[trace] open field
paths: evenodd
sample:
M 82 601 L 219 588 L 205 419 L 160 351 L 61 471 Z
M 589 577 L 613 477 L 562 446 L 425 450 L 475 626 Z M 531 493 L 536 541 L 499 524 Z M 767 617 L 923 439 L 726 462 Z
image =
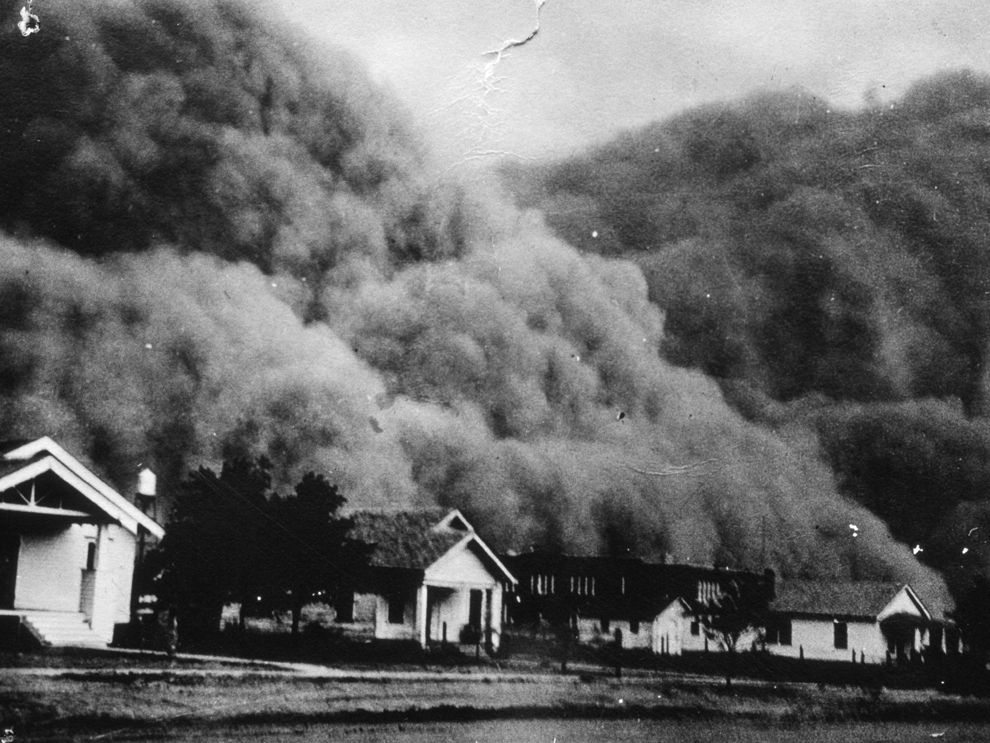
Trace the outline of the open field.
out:
M 415 675 L 392 673 L 309 678 L 286 671 L 279 676 L 247 666 L 240 669 L 195 668 L 29 670 L 0 672 L 0 722 L 16 731 L 17 740 L 285 740 L 401 740 L 553 740 L 555 730 L 567 731 L 557 740 L 663 740 L 676 732 L 679 740 L 711 740 L 715 726 L 724 740 L 798 740 L 793 731 L 808 728 L 816 738 L 802 732 L 801 741 L 835 740 L 835 734 L 856 740 L 919 740 L 949 728 L 963 736 L 945 740 L 985 740 L 990 733 L 990 701 L 923 690 L 866 689 L 798 684 L 737 684 L 729 691 L 719 679 L 686 679 L 644 674 L 621 679 L 588 675 L 471 673 L 460 671 L 419 671 Z M 654 731 L 641 739 L 625 732 L 626 726 L 635 731 Z M 394 735 L 401 724 L 403 737 Z
M 394 743 L 597 743 L 620 740 L 626 743 L 654 743 L 672 741 L 680 743 L 834 743 L 849 741 L 860 743 L 936 740 L 957 743 L 981 743 L 990 737 L 990 723 L 956 723 L 942 724 L 920 723 L 858 722 L 819 724 L 783 723 L 718 719 L 709 720 L 587 719 L 488 720 L 471 722 L 390 723 L 377 725 L 337 724 L 260 725 L 140 733 L 126 732 L 112 736 L 113 741 L 215 741 L 219 743 L 279 743 L 290 740 L 300 743 L 376 743 L 381 740 Z

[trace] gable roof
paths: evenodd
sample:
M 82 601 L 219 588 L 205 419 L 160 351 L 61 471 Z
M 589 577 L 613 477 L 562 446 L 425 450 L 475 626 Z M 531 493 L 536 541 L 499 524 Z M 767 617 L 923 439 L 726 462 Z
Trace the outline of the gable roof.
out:
M 2 458 L 0 462 L 0 491 L 6 490 L 33 479 L 46 472 L 51 472 L 63 480 L 106 516 L 135 535 L 141 527 L 157 538 L 164 536 L 164 528 L 131 503 L 50 438 L 46 436 L 32 441 L 5 442 L 2 446 Z
M 434 511 L 407 511 L 387 513 L 361 511 L 351 514 L 355 524 L 350 536 L 376 546 L 370 562 L 373 566 L 424 569 L 432 564 L 463 539 L 464 534 L 458 531 L 433 529 L 442 514 Z
M 369 511 L 357 511 L 347 515 L 355 521 L 351 536 L 376 546 L 369 563 L 375 567 L 399 568 L 424 571 L 452 550 L 463 546 L 474 545 L 502 575 L 501 577 L 515 583 L 515 578 L 481 539 L 460 512 L 456 509 L 446 513 L 434 508 L 414 511 L 377 512 Z
M 680 596 L 677 596 L 665 606 L 662 610 L 658 612 L 657 616 L 665 614 L 673 609 L 675 610 L 679 610 L 686 615 L 694 614 L 695 610 L 687 600 Z
M 892 582 L 860 581 L 808 581 L 794 580 L 777 583 L 775 599 L 770 603 L 770 609 L 775 612 L 811 616 L 846 617 L 876 620 L 903 590 L 922 616 L 930 619 L 930 614 L 909 585 Z

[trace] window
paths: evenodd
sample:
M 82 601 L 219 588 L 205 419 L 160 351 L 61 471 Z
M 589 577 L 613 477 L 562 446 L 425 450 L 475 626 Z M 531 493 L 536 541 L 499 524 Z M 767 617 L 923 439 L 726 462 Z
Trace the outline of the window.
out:
M 86 567 L 85 569 L 89 571 L 95 570 L 96 566 L 96 553 L 97 547 L 95 541 L 89 541 L 87 544 Z
M 711 603 L 719 598 L 721 594 L 720 587 L 717 582 L 709 580 L 699 580 L 697 587 L 697 601 L 705 605 Z
M 693 620 L 690 625 L 690 634 L 693 636 L 700 636 L 700 624 L 698 620 Z
M 404 621 L 405 602 L 402 596 L 391 596 L 388 601 L 388 622 L 392 624 L 402 624 Z
M 847 649 L 848 645 L 848 632 L 847 623 L 842 621 L 834 620 L 833 622 L 834 634 L 834 645 L 835 649 Z
M 531 581 L 532 587 L 532 592 L 538 595 L 555 595 L 555 576 L 552 574 L 540 574 L 533 577 Z
M 570 578 L 571 592 L 577 595 L 591 596 L 595 595 L 595 578 L 586 576 L 577 576 Z
M 639 628 L 640 624 L 638 620 L 631 620 L 629 624 L 629 630 L 631 634 L 639 634 Z
M 341 591 L 339 595 L 334 596 L 335 617 L 334 621 L 338 623 L 349 623 L 353 622 L 354 594 L 352 591 Z
M 766 640 L 767 644 L 773 644 L 785 646 L 790 646 L 792 643 L 792 626 L 790 618 L 781 617 L 777 617 L 768 622 L 766 630 Z
M 606 617 L 602 617 L 600 624 L 602 633 L 607 634 L 610 629 L 610 620 Z

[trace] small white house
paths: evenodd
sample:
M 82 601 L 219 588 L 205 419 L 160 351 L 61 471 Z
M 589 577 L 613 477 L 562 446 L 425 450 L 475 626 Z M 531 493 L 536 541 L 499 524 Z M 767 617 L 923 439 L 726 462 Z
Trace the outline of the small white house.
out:
M 932 616 L 912 588 L 902 584 L 864 581 L 854 582 L 784 581 L 777 585 L 765 636 L 767 650 L 772 654 L 810 659 L 880 663 L 906 660 L 917 656 L 928 645 Z
M 496 649 L 500 643 L 503 583 L 515 584 L 516 580 L 459 511 L 454 510 L 444 515 L 435 511 L 378 513 L 361 511 L 350 515 L 356 520 L 352 536 L 375 546 L 371 559 L 371 579 L 364 592 L 355 596 L 351 624 L 371 623 L 376 639 L 414 640 L 423 648 L 440 643 L 463 644 L 484 643 Z
M 652 625 L 652 651 L 657 654 L 678 656 L 685 652 L 709 650 L 711 645 L 691 605 L 679 596 L 660 612 L 654 619 Z
M 36 440 L 3 444 L 0 453 L 0 616 L 12 619 L 2 625 L 8 629 L 19 625 L 46 645 L 106 645 L 112 640 L 115 626 L 130 621 L 130 601 L 137 544 L 144 534 L 161 539 L 165 530 L 47 436 Z

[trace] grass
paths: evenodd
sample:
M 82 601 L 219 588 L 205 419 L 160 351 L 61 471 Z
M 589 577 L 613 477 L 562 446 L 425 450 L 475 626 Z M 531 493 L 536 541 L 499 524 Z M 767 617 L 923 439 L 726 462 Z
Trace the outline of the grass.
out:
M 755 720 L 777 725 L 863 721 L 886 722 L 957 722 L 990 720 L 990 700 L 920 690 L 804 685 L 737 685 L 728 691 L 720 680 L 669 679 L 657 674 L 614 679 L 603 675 L 464 676 L 446 674 L 429 681 L 390 678 L 338 680 L 266 677 L 247 668 L 237 677 L 190 673 L 191 666 L 160 667 L 148 675 L 118 674 L 98 675 L 85 662 L 68 675 L 49 677 L 26 674 L 0 674 L 0 720 L 29 736 L 65 737 L 80 731 L 141 730 L 241 725 L 413 722 L 501 719 L 666 719 Z
M 548 743 L 553 740 L 575 743 L 600 743 L 604 741 L 623 741 L 627 743 L 655 743 L 659 741 L 719 741 L 723 743 L 835 743 L 851 741 L 923 741 L 939 734 L 945 740 L 983 742 L 990 736 L 990 724 L 957 724 L 933 727 L 924 723 L 888 723 L 858 722 L 808 726 L 780 725 L 755 721 L 717 720 L 569 719 L 546 719 L 418 722 L 414 723 L 394 721 L 380 724 L 346 723 L 315 725 L 279 724 L 193 731 L 156 731 L 152 735 L 114 736 L 114 740 L 213 740 L 220 736 L 230 743 L 273 743 L 289 740 L 299 743 L 369 743 L 383 741 L 394 743 L 451 743 L 465 741 L 484 741 L 488 743 Z
M 293 638 L 284 633 L 237 631 L 225 633 L 213 644 L 185 649 L 253 658 L 254 664 L 87 650 L 49 650 L 26 653 L 0 653 L 0 668 L 69 669 L 62 674 L 0 673 L 0 722 L 21 731 L 19 737 L 68 737 L 80 731 L 145 731 L 239 726 L 382 724 L 400 721 L 414 722 L 546 719 L 757 721 L 773 725 L 868 723 L 981 723 L 990 719 L 990 700 L 922 687 L 932 681 L 931 666 L 920 677 L 915 669 L 888 669 L 840 664 L 817 664 L 745 654 L 735 663 L 737 682 L 728 690 L 721 675 L 722 657 L 716 654 L 665 658 L 627 651 L 619 656 L 623 677 L 613 677 L 615 654 L 584 647 L 571 649 L 568 674 L 562 674 L 554 645 L 531 637 L 507 637 L 507 656 L 494 659 L 450 649 L 428 654 L 413 644 L 346 641 L 336 633 L 316 629 Z M 271 662 L 294 660 L 381 673 L 373 678 L 309 679 L 287 675 L 273 679 Z M 390 672 L 410 670 L 436 674 L 435 680 L 403 680 Z

